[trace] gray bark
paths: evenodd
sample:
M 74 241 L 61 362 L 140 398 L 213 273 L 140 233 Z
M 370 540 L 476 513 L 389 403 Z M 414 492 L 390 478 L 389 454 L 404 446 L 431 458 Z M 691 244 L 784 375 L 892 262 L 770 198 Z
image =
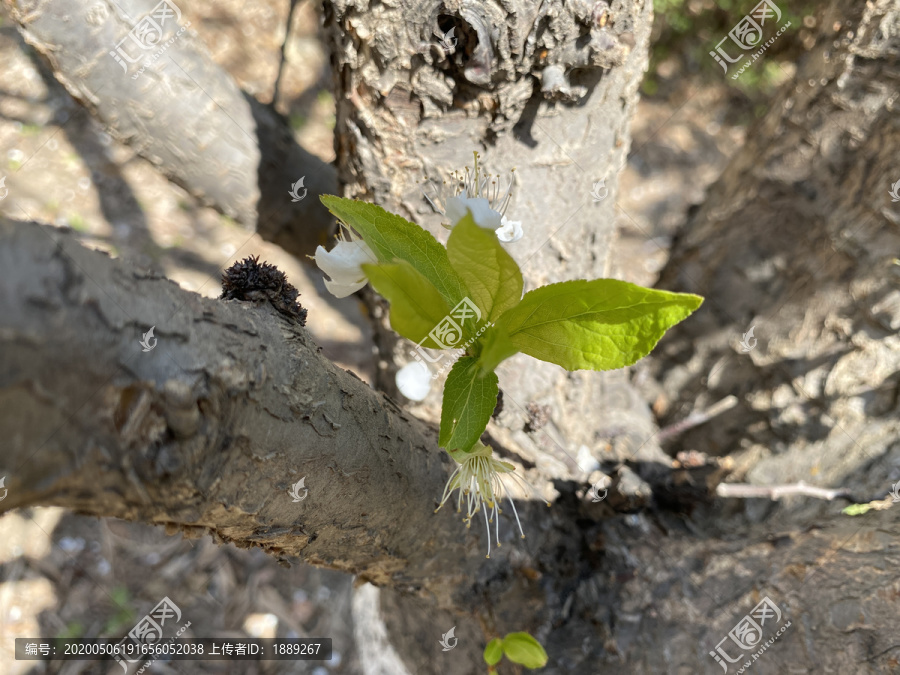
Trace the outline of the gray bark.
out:
M 135 0 L 86 4 L 64 0 L 40 2 L 6 0 L 26 41 L 49 62 L 55 76 L 73 97 L 86 107 L 117 140 L 128 144 L 166 176 L 202 201 L 305 260 L 331 229 L 334 220 L 317 199 L 320 194 L 336 194 L 338 189 L 335 169 L 303 149 L 294 140 L 287 121 L 273 109 L 240 90 L 229 75 L 211 59 L 186 17 L 169 17 L 155 49 L 141 50 L 128 36 L 133 26 L 152 11 L 160 0 Z M 307 195 L 295 203 L 289 194 L 292 185 L 303 176 Z M 115 51 L 120 43 L 126 58 Z M 111 53 L 117 53 L 127 72 Z M 143 63 L 152 64 L 138 75 Z M 153 55 L 165 48 L 158 60 Z
M 676 328 L 649 362 L 669 400 L 666 421 L 682 417 L 690 405 L 704 406 L 733 394 L 740 404 L 710 423 L 685 433 L 679 446 L 718 455 L 730 454 L 737 465 L 732 480 L 764 484 L 805 482 L 824 487 L 845 487 L 860 493 L 885 492 L 900 476 L 897 454 L 900 353 L 900 294 L 896 258 L 900 245 L 900 211 L 888 192 L 900 176 L 895 160 L 900 152 L 900 122 L 897 115 L 900 41 L 900 2 L 883 0 L 867 4 L 835 2 L 823 11 L 820 41 L 799 67 L 796 83 L 779 92 L 767 114 L 749 131 L 747 141 L 676 242 L 660 282 L 661 287 L 700 293 L 708 299 L 696 316 Z M 807 523 L 828 506 L 813 501 L 793 515 Z M 745 353 L 738 343 L 753 325 L 757 344 Z M 745 516 L 761 520 L 770 509 L 754 506 Z
M 477 527 L 467 531 L 451 507 L 434 514 L 453 461 L 436 446 L 434 433 L 391 401 L 319 355 L 306 330 L 267 306 L 201 298 L 143 270 L 81 247 L 71 233 L 30 223 L 0 222 L 0 261 L 6 273 L 0 308 L 0 437 L 7 439 L 0 467 L 10 494 L 0 504 L 3 511 L 39 504 L 60 505 L 81 513 L 165 525 L 168 532 L 194 537 L 209 533 L 216 542 L 259 547 L 286 563 L 289 557 L 354 574 L 358 579 L 423 597 L 443 609 L 476 614 L 487 595 L 497 603 L 518 602 L 521 586 L 497 571 L 538 564 L 537 559 L 568 548 L 574 557 L 578 533 L 566 508 L 551 510 L 536 502 L 519 504 L 519 516 L 536 543 L 525 549 L 508 513 L 500 530 L 504 546 L 486 561 L 484 531 Z M 287 491 L 303 476 L 309 495 L 295 504 Z M 158 344 L 145 353 L 138 341 L 152 325 Z M 518 611 L 517 621 L 535 622 Z
M 363 578 L 416 590 L 434 571 L 429 562 L 437 549 L 481 561 L 475 535 L 467 539 L 450 513 L 432 514 L 452 460 L 434 447 L 431 431 L 349 373 L 320 357 L 306 330 L 265 306 L 202 298 L 179 289 L 175 284 L 81 247 L 70 234 L 45 227 L 3 221 L 0 254 L 8 272 L 2 302 L 3 437 L 10 440 L 4 459 L 10 492 L 3 509 L 50 502 L 88 513 L 163 524 L 195 533 L 212 532 L 217 540 L 259 546 L 282 557 L 293 556 L 357 574 Z M 295 505 L 286 491 L 304 475 L 309 497 Z M 158 346 L 144 353 L 138 341 L 154 325 Z
M 534 501 L 517 504 L 529 539 L 518 541 L 507 513 L 500 528 L 504 545 L 485 561 L 483 534 L 465 530 L 455 515 L 431 512 L 449 470 L 449 460 L 434 445 L 434 434 L 387 399 L 318 355 L 305 330 L 268 306 L 203 299 L 131 265 L 79 247 L 71 233 L 34 224 L 0 223 L 0 259 L 7 278 L 0 300 L 0 433 L 7 441 L 0 466 L 10 491 L 1 509 L 51 503 L 92 515 L 138 519 L 192 537 L 210 533 L 214 540 L 349 572 L 386 588 L 382 603 L 389 637 L 411 673 L 479 673 L 480 650 L 491 636 L 528 629 L 546 645 L 552 659 L 546 673 L 597 673 L 628 664 L 633 672 L 694 672 L 724 631 L 768 593 L 798 628 L 783 640 L 794 664 L 839 663 L 872 673 L 895 657 L 890 636 L 899 628 L 889 595 L 864 590 L 900 585 L 900 568 L 882 564 L 897 554 L 897 526 L 883 513 L 862 521 L 843 518 L 818 530 L 772 533 L 768 525 L 745 530 L 739 538 L 686 531 L 683 517 L 662 511 L 617 516 L 608 502 L 592 503 L 576 483 L 556 482 L 560 495 L 551 510 Z M 434 645 L 434 627 L 455 625 L 461 643 L 444 661 Z M 670 483 L 703 492 L 690 472 L 671 472 Z M 305 475 L 308 498 L 294 504 L 286 490 Z M 142 352 L 138 340 L 151 324 L 160 342 L 149 352 Z M 774 658 L 759 672 L 784 672 Z M 878 627 L 859 626 L 857 616 L 871 617 Z M 861 591 L 860 600 L 847 599 L 848 586 Z
M 485 562 L 483 533 L 466 532 L 451 513 L 430 514 L 450 469 L 427 427 L 318 356 L 305 331 L 268 308 L 201 299 L 147 274 L 78 247 L 67 233 L 4 221 L 0 235 L 0 261 L 7 276 L 0 302 L 0 436 L 11 440 L 3 461 L 10 491 L 0 508 L 55 503 L 88 513 L 163 523 L 191 535 L 213 531 L 214 537 L 358 574 L 381 585 L 386 634 L 411 673 L 481 673 L 480 650 L 491 636 L 528 629 L 546 645 L 551 659 L 545 673 L 721 673 L 708 652 L 766 595 L 776 602 L 791 627 L 753 666 L 753 672 L 890 672 L 896 669 L 900 628 L 893 599 L 899 586 L 897 523 L 883 510 L 852 518 L 837 513 L 843 503 L 721 503 L 706 507 L 722 471 L 675 469 L 658 450 L 644 448 L 621 470 L 608 500 L 593 504 L 564 456 L 545 434 L 551 429 L 569 454 L 583 436 L 594 454 L 605 436 L 614 436 L 610 456 L 626 459 L 652 423 L 627 381 L 595 392 L 593 375 L 543 382 L 544 398 L 528 390 L 531 374 L 502 373 L 508 404 L 551 403 L 550 426 L 528 435 L 504 418 L 488 431 L 502 456 L 527 461 L 558 453 L 558 461 L 541 460 L 534 475 L 550 478 L 559 494 L 550 510 L 537 503 L 519 503 L 528 540 L 518 541 L 507 517 L 500 526 L 504 546 Z M 743 403 L 672 442 L 720 455 L 749 439 L 748 450 L 731 454 L 739 476 L 767 484 L 797 478 L 877 496 L 888 489 L 898 458 L 894 278 L 897 219 L 883 182 L 897 149 L 896 94 L 898 1 L 863 5 L 836 2 L 823 11 L 822 26 L 848 21 L 838 36 L 827 32 L 800 68 L 798 82 L 815 82 L 783 91 L 677 244 L 662 285 L 702 293 L 708 300 L 696 321 L 683 324 L 651 364 L 676 401 L 668 406 L 671 421 L 734 393 Z M 397 83 L 379 81 L 378 67 L 426 57 L 391 53 L 399 21 L 381 4 L 367 15 L 343 4 L 325 7 L 339 61 L 341 169 L 354 191 L 414 217 L 419 209 L 411 181 L 416 168 L 459 161 L 440 134 L 486 143 L 515 125 L 504 115 L 448 110 L 441 128 L 410 96 L 425 97 L 429 76 L 400 67 Z M 561 124 L 539 126 L 552 107 L 539 92 L 531 104 L 533 147 L 502 134 L 484 155 L 493 170 L 525 156 L 530 175 L 510 215 L 546 236 L 572 193 L 547 187 L 572 185 L 576 164 L 555 167 L 548 138 Z M 530 284 L 595 273 L 605 255 L 598 244 L 611 230 L 592 233 L 578 215 L 546 246 L 523 240 L 535 259 L 524 268 Z M 508 95 L 484 101 L 485 109 L 514 111 L 512 44 L 531 49 L 515 28 L 528 14 L 524 7 L 492 41 L 497 87 Z M 627 148 L 627 113 L 611 111 L 633 87 L 640 67 L 627 57 L 592 88 Z M 484 58 L 470 44 L 467 60 L 455 62 L 454 101 L 476 101 Z M 590 138 L 598 129 L 591 110 L 572 106 L 557 113 Z M 459 647 L 441 654 L 434 628 L 458 624 Z M 759 317 L 758 346 L 747 356 L 735 344 Z M 630 416 L 589 421 L 583 411 L 610 410 L 610 400 Z M 310 494 L 294 505 L 285 491 L 304 474 Z M 160 345 L 143 354 L 136 341 L 155 324 Z M 471 5 L 452 8 L 477 32 Z M 578 62 L 578 50 L 543 57 Z M 559 18 L 548 33 L 564 37 L 566 22 Z M 636 45 L 645 45 L 644 24 L 635 23 Z M 644 504 L 656 509 L 619 515 Z

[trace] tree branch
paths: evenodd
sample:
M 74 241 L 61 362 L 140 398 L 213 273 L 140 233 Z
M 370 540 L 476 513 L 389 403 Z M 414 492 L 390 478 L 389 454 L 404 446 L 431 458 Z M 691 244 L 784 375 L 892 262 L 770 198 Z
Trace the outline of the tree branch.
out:
M 657 435 L 657 440 L 661 442 L 702 424 L 736 406 L 739 400 L 734 396 L 729 395 L 713 405 L 706 410 L 698 412 L 693 412 L 683 420 L 660 429 Z
M 471 597 L 471 587 L 504 563 L 503 551 L 521 547 L 518 540 L 487 562 L 482 531 L 466 530 L 450 508 L 433 514 L 453 461 L 436 446 L 434 433 L 355 377 L 321 357 L 306 330 L 269 306 L 201 298 L 168 281 L 81 247 L 69 231 L 0 219 L 0 262 L 5 270 L 4 293 L 0 294 L 0 393 L 0 437 L 8 440 L 0 464 L 9 492 L 1 510 L 40 504 L 65 506 L 82 513 L 162 524 L 193 538 L 209 531 L 215 541 L 260 547 L 284 561 L 289 557 L 359 575 L 360 579 L 406 591 L 428 591 L 446 606 L 466 606 L 466 600 L 450 601 L 450 593 Z M 547 507 L 525 503 L 519 513 L 532 532 L 549 529 Z M 287 492 L 303 476 L 308 495 L 296 503 Z M 158 343 L 147 353 L 139 341 L 152 325 Z M 500 538 L 511 541 L 514 528 L 504 521 Z M 547 535 L 547 545 L 559 546 L 556 535 Z
M 806 665 L 825 660 L 847 666 L 865 659 L 884 665 L 898 625 L 889 595 L 877 591 L 898 584 L 895 568 L 883 562 L 897 555 L 896 525 L 884 512 L 855 518 L 822 519 L 821 527 L 772 535 L 770 524 L 700 537 L 683 533 L 683 517 L 666 513 L 610 515 L 606 504 L 576 499 L 572 485 L 556 483 L 561 495 L 551 510 L 531 501 L 517 505 L 530 539 L 512 541 L 514 527 L 501 525 L 503 548 L 487 562 L 481 536 L 465 530 L 453 514 L 431 512 L 449 471 L 449 459 L 435 447 L 432 433 L 391 401 L 319 356 L 305 329 L 269 306 L 201 298 L 149 273 L 80 246 L 69 231 L 0 219 L 0 263 L 5 275 L 0 301 L 0 474 L 7 477 L 3 511 L 33 505 L 60 505 L 82 513 L 162 524 L 191 538 L 209 532 L 216 541 L 260 547 L 285 561 L 291 555 L 405 592 L 385 594 L 390 628 L 411 673 L 437 672 L 423 635 L 436 606 L 479 614 L 459 620 L 460 648 L 450 672 L 476 672 L 483 636 L 528 629 L 546 645 L 552 658 L 547 673 L 596 672 L 599 663 L 628 663 L 633 672 L 663 672 L 675 658 L 664 648 L 678 634 L 680 659 L 702 659 L 765 594 L 797 625 L 780 646 L 783 660 Z M 306 498 L 294 503 L 287 490 L 305 475 Z M 144 353 L 138 341 L 152 324 L 159 342 Z M 858 616 L 873 617 L 870 631 L 849 631 Z M 843 640 L 849 646 L 835 653 L 832 645 Z
M 138 76 L 141 65 L 155 54 L 154 50 L 142 51 L 126 40 L 123 48 L 129 56 L 140 56 L 139 62 L 129 64 L 119 56 L 127 71 L 111 54 L 143 14 L 126 15 L 117 3 L 110 1 L 88 7 L 68 0 L 49 0 L 24 12 L 15 2 L 6 1 L 26 41 L 49 62 L 54 74 L 71 95 L 92 113 L 112 136 L 129 145 L 167 177 L 203 201 L 305 261 L 335 222 L 316 197 L 321 194 L 337 194 L 336 169 L 298 146 L 284 117 L 239 89 L 229 74 L 214 63 L 192 30 L 177 33 L 189 23 L 186 17 L 168 21 L 158 44 L 168 46 L 158 60 Z M 288 194 L 292 184 L 305 176 L 306 197 L 295 203 Z

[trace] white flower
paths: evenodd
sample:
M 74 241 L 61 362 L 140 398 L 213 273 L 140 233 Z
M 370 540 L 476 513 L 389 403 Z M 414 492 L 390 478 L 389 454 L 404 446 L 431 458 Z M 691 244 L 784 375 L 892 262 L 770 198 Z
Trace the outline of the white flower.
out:
M 508 243 L 515 242 L 522 238 L 524 234 L 522 226 L 520 221 L 510 221 L 504 216 L 501 217 L 501 227 L 495 230 L 500 241 Z
M 488 552 L 486 557 L 490 558 L 491 548 L 489 522 L 495 522 L 495 537 L 498 549 L 500 547 L 499 534 L 499 502 L 504 495 L 505 487 L 499 476 L 506 474 L 524 483 L 515 473 L 515 465 L 493 458 L 491 448 L 476 441 L 475 449 L 469 452 L 454 451 L 449 454 L 460 464 L 446 484 L 442 499 L 435 513 L 446 503 L 453 490 L 458 490 L 457 512 L 461 514 L 463 495 L 467 502 L 467 514 L 463 519 L 467 528 L 471 526 L 471 517 L 480 510 L 483 512 L 488 538 Z M 515 516 L 521 538 L 525 538 L 513 500 L 508 493 L 506 495 Z
M 446 214 L 454 225 L 465 217 L 467 211 L 471 212 L 474 220 L 479 226 L 490 229 L 496 229 L 500 227 L 502 215 L 491 208 L 487 198 L 467 198 L 467 191 L 463 190 L 459 196 L 452 197 L 447 200 Z
M 337 246 L 328 252 L 324 247 L 318 246 L 315 253 L 315 261 L 319 268 L 332 279 L 324 280 L 327 289 L 338 298 L 346 297 L 362 288 L 368 281 L 361 265 L 365 263 L 377 263 L 377 257 L 363 240 L 355 238 L 351 233 L 351 240 L 345 240 L 339 233 Z
M 430 391 L 432 380 L 431 373 L 427 366 L 420 361 L 413 361 L 402 368 L 396 373 L 395 380 L 399 391 L 407 398 L 414 401 L 421 401 L 425 399 Z
M 450 223 L 443 223 L 444 227 L 451 229 L 470 211 L 475 222 L 482 227 L 495 230 L 500 240 L 506 242 L 518 241 L 524 235 L 520 221 L 507 221 L 505 213 L 510 201 L 515 169 L 511 170 L 506 191 L 501 191 L 499 177 L 483 172 L 479 164 L 479 154 L 475 152 L 474 172 L 466 167 L 463 173 L 455 172 L 450 174 L 451 180 L 456 182 L 455 195 L 444 200 L 442 195 L 444 183 L 437 187 L 434 199 L 423 191 L 424 196 L 435 210 L 450 219 Z

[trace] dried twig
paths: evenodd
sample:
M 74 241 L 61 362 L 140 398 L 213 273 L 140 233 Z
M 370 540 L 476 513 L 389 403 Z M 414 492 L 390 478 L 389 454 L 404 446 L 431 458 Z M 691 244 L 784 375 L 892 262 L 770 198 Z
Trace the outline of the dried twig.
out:
M 657 438 L 660 442 L 701 424 L 718 415 L 732 408 L 737 404 L 738 400 L 735 396 L 730 395 L 711 406 L 705 411 L 692 413 L 682 421 L 665 427 L 658 432 Z
M 717 486 L 716 492 L 719 497 L 734 498 L 767 498 L 775 500 L 792 495 L 800 495 L 829 500 L 840 498 L 850 498 L 850 490 L 846 488 L 829 489 L 806 485 L 801 481 L 795 484 L 770 486 L 763 486 L 747 484 L 722 483 Z
M 288 43 L 290 36 L 291 26 L 295 10 L 299 0 L 290 0 L 289 10 L 286 22 L 285 35 L 281 50 L 281 56 L 277 73 L 274 85 L 273 94 L 271 104 L 273 108 L 276 106 L 279 94 L 283 72 L 286 61 L 286 52 Z

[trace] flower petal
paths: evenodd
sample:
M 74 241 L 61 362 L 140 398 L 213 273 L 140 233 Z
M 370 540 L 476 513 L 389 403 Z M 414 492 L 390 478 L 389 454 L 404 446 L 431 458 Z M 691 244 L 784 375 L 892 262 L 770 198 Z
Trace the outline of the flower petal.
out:
M 496 233 L 499 240 L 506 243 L 516 242 L 522 238 L 524 234 L 521 221 L 510 221 L 504 215 L 501 220 L 501 227 L 496 229 Z
M 360 282 L 346 284 L 332 281 L 327 278 L 323 280 L 328 291 L 338 298 L 348 297 L 365 286 L 368 281 L 365 277 Z
M 340 282 L 356 281 L 365 276 L 360 267 L 364 263 L 378 262 L 375 256 L 371 254 L 364 242 L 358 241 L 351 242 L 341 241 L 330 251 L 325 250 L 322 246 L 317 247 L 315 255 L 316 262 L 320 269 L 333 279 Z
M 395 380 L 399 391 L 407 398 L 414 401 L 421 401 L 426 398 L 431 389 L 432 383 L 431 371 L 424 364 L 419 361 L 413 361 L 402 368 L 396 373 Z
M 361 268 L 362 263 L 377 262 L 377 258 L 363 240 L 341 241 L 331 251 L 327 251 L 323 246 L 318 246 L 315 253 L 315 261 L 318 266 L 330 279 L 325 281 L 327 289 L 338 297 L 345 297 L 363 287 L 367 281 L 365 274 Z
M 492 209 L 488 200 L 484 198 L 466 198 L 464 190 L 462 195 L 448 199 L 446 214 L 454 225 L 460 221 L 466 214 L 467 210 L 471 212 L 474 220 L 479 226 L 490 229 L 495 229 L 501 226 L 501 215 Z

